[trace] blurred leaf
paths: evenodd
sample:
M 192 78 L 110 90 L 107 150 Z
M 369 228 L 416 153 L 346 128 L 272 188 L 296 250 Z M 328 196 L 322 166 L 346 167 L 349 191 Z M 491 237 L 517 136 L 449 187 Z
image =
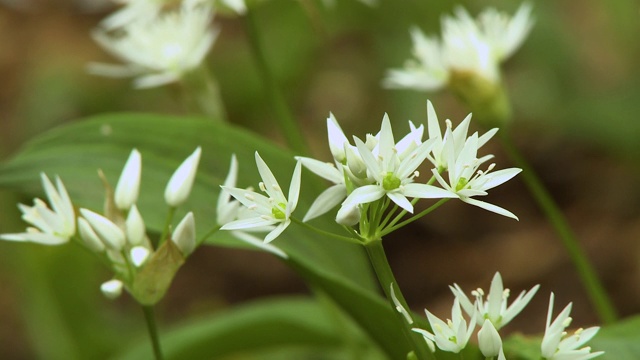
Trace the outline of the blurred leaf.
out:
M 183 208 L 194 211 L 200 234 L 215 226 L 215 203 L 219 187 L 226 175 L 231 154 L 235 153 L 239 160 L 242 177 L 241 187 L 258 184 L 258 178 L 254 163 L 254 152 L 258 150 L 285 188 L 294 166 L 293 155 L 247 132 L 227 126 L 215 125 L 205 119 L 135 114 L 112 114 L 99 116 L 74 124 L 55 129 L 30 142 L 9 162 L 0 166 L 0 186 L 13 187 L 32 193 L 41 192 L 37 181 L 39 172 L 60 175 L 76 205 L 99 210 L 103 200 L 102 186 L 95 172 L 97 167 L 102 168 L 110 182 L 114 184 L 131 149 L 135 147 L 142 153 L 143 163 L 142 187 L 138 206 L 149 229 L 158 231 L 162 228 L 167 209 L 162 196 L 165 185 L 173 171 L 196 146 L 202 146 L 203 151 L 199 172 L 189 201 Z M 394 358 L 407 353 L 408 345 L 402 335 L 396 332 L 397 320 L 387 304 L 374 291 L 375 287 L 368 262 L 362 249 L 358 246 L 323 237 L 293 224 L 274 244 L 282 248 L 290 257 L 289 263 L 309 281 L 323 289 L 369 333 L 384 350 Z M 309 184 L 315 184 L 304 175 L 299 209 L 307 209 L 317 194 L 309 190 Z M 248 247 L 220 231 L 213 241 L 217 245 Z M 313 223 L 323 229 L 340 231 L 334 222 L 326 217 Z
M 181 325 L 161 336 L 163 351 L 167 359 L 217 359 L 231 355 L 237 360 L 241 354 L 248 358 L 265 359 L 260 355 L 269 350 L 290 347 L 314 349 L 316 355 L 314 359 L 335 359 L 335 357 L 317 357 L 317 355 L 344 347 L 345 339 L 341 337 L 324 308 L 314 301 L 303 298 L 284 298 L 265 300 L 239 306 L 225 312 L 211 316 L 201 317 L 194 321 Z M 148 341 L 144 341 L 117 359 L 121 360 L 153 358 Z M 354 336 L 358 337 L 356 345 L 362 350 L 370 345 L 359 331 Z M 351 327 L 347 331 L 354 332 L 358 330 Z M 261 354 L 255 357 L 250 354 Z

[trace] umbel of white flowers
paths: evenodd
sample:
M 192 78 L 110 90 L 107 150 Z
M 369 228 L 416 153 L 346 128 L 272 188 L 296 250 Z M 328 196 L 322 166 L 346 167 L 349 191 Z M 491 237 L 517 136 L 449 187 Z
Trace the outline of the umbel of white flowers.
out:
M 527 292 L 523 291 L 508 307 L 507 302 L 509 290 L 503 288 L 502 279 L 499 273 L 496 273 L 491 284 L 491 289 L 485 302 L 483 289 L 478 289 L 472 292 L 476 300 L 472 304 L 456 283 L 450 287 L 455 296 L 453 305 L 451 318 L 445 322 L 426 310 L 427 318 L 431 327 L 431 331 L 418 328 L 411 329 L 423 335 L 425 341 L 432 352 L 436 352 L 436 347 L 442 351 L 458 353 L 464 349 L 473 333 L 476 323 L 481 327 L 477 333 L 478 346 L 483 356 L 488 359 L 492 358 L 505 359 L 499 330 L 521 312 L 538 290 L 539 284 Z M 595 336 L 599 328 L 578 329 L 573 335 L 567 336 L 565 329 L 571 322 L 569 315 L 571 308 L 570 303 L 552 323 L 553 303 L 554 296 L 552 292 L 548 311 L 545 332 L 541 345 L 541 355 L 543 359 L 550 360 L 570 359 L 575 360 L 587 360 L 602 355 L 602 351 L 592 353 L 590 347 L 584 345 Z M 396 310 L 403 314 L 408 314 L 407 310 L 397 304 Z M 465 319 L 462 313 L 463 308 L 469 320 Z M 414 323 L 409 317 L 405 315 L 409 324 Z
M 25 233 L 0 235 L 1 239 L 13 241 L 34 242 L 47 245 L 63 244 L 73 239 L 78 241 L 106 263 L 114 273 L 115 277 L 102 285 L 101 289 L 108 298 L 118 297 L 125 287 L 138 302 L 145 305 L 151 305 L 160 300 L 168 288 L 175 273 L 185 260 L 196 248 L 196 233 L 193 213 L 188 212 L 171 233 L 169 242 L 162 238 L 158 247 L 154 247 L 147 236 L 144 220 L 136 205 L 140 188 L 142 162 L 140 153 L 134 148 L 128 159 L 114 191 L 100 172 L 106 188 L 105 210 L 103 214 L 81 207 L 77 218 L 69 196 L 61 180 L 56 178 L 57 188 L 42 174 L 43 185 L 51 206 L 51 210 L 41 199 L 35 199 L 33 207 L 20 204 L 24 220 L 35 227 L 28 227 Z M 191 190 L 195 177 L 201 150 L 197 148 L 179 167 L 173 175 L 166 188 L 165 197 L 170 207 L 176 207 L 185 201 Z
M 364 140 L 354 137 L 355 145 L 351 144 L 331 113 L 327 121 L 329 147 L 333 156 L 333 163 L 327 163 L 311 158 L 301 157 L 297 158 L 306 168 L 334 184 L 318 196 L 305 216 L 304 222 L 323 215 L 340 203 L 336 219 L 340 224 L 353 225 L 360 222 L 364 205 L 388 200 L 406 212 L 413 213 L 413 205 L 416 199 L 458 198 L 462 201 L 505 216 L 517 219 L 515 215 L 500 207 L 476 199 L 476 197 L 487 195 L 487 191 L 507 181 L 519 173 L 521 169 L 515 168 L 493 171 L 494 164 L 489 165 L 484 171 L 479 168 L 494 155 L 478 156 L 478 150 L 498 131 L 494 128 L 481 136 L 477 133 L 467 136 L 471 115 L 467 116 L 454 131 L 450 120 L 446 121 L 447 126 L 443 135 L 433 105 L 428 100 L 427 105 L 429 139 L 423 140 L 424 127 L 409 122 L 410 132 L 396 143 L 388 116 L 384 116 L 380 131 L 375 135 L 368 134 Z M 418 168 L 426 162 L 432 167 L 431 172 L 439 187 L 417 181 L 419 173 Z
M 492 8 L 486 9 L 474 20 L 462 6 L 455 9 L 455 16 L 444 16 L 442 20 L 442 38 L 425 35 L 419 28 L 413 28 L 410 32 L 413 43 L 413 58 L 407 61 L 404 68 L 389 70 L 382 86 L 394 89 L 412 89 L 420 91 L 435 91 L 447 86 L 463 100 L 482 121 L 486 119 L 504 121 L 510 114 L 509 104 L 501 82 L 499 65 L 508 58 L 520 47 L 532 28 L 531 5 L 527 3 L 521 5 L 513 17 Z

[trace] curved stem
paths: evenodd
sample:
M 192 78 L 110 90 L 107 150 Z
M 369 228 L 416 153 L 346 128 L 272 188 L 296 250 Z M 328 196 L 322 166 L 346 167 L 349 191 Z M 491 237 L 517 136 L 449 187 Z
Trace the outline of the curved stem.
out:
M 159 246 L 163 244 L 167 237 L 168 236 L 172 221 L 175 214 L 177 208 L 175 207 L 170 207 L 166 217 L 165 222 L 161 236 L 158 241 L 155 248 L 157 249 Z
M 163 360 L 163 355 L 161 349 L 155 318 L 154 310 L 153 306 L 149 305 L 142 305 L 143 310 L 147 326 L 152 345 L 155 360 Z
M 594 268 L 563 214 L 530 165 L 514 145 L 508 134 L 505 130 L 501 137 L 504 149 L 515 165 L 523 169 L 520 177 L 524 182 L 528 189 L 554 229 L 568 253 L 573 263 L 593 305 L 602 323 L 613 323 L 617 318 L 616 311 Z
M 290 112 L 280 88 L 278 87 L 274 77 L 268 65 L 260 37 L 254 13 L 252 9 L 248 9 L 245 17 L 247 30 L 251 48 L 261 77 L 264 84 L 266 93 L 275 113 L 275 118 L 289 147 L 300 154 L 309 154 L 309 152 L 301 131 Z
M 406 214 L 406 211 L 401 212 L 390 224 L 387 228 L 380 232 L 380 238 L 410 223 L 428 214 L 443 204 L 450 199 L 446 198 L 441 199 L 433 205 L 419 213 L 408 219 L 400 223 L 395 224 L 400 218 Z
M 202 114 L 208 117 L 218 123 L 224 123 L 227 119 L 226 111 L 220 94 L 219 87 L 217 82 L 207 67 L 203 64 L 191 72 L 186 74 L 183 79 L 182 84 L 184 94 L 183 95 L 188 110 Z
M 401 325 L 403 332 L 413 346 L 417 359 L 423 360 L 432 357 L 422 336 L 412 331 L 411 326 L 406 320 L 402 314 L 396 310 L 391 291 L 391 286 L 393 286 L 393 291 L 397 299 L 402 307 L 408 310 L 409 308 L 405 299 L 399 287 L 388 262 L 384 249 L 382 245 L 382 240 L 379 238 L 366 242 L 364 245 L 380 285 L 387 299 L 392 307 L 393 311 Z
M 291 217 L 292 222 L 302 226 L 310 230 L 323 235 L 347 242 L 357 244 L 362 244 L 362 242 L 358 239 L 335 234 L 331 232 L 320 229 L 310 225 L 293 217 Z

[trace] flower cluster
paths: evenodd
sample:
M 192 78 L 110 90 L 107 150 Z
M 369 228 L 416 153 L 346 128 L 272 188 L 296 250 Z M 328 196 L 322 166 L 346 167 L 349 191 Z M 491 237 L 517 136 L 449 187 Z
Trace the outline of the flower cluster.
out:
M 159 244 L 153 244 L 147 236 L 144 220 L 136 205 L 140 189 L 141 171 L 141 154 L 135 149 L 131 152 L 114 191 L 101 173 L 107 192 L 104 214 L 80 207 L 77 218 L 71 200 L 60 178 L 56 179 L 57 186 L 55 188 L 46 175 L 41 175 L 44 189 L 51 205 L 51 209 L 41 199 L 35 199 L 33 207 L 19 204 L 24 220 L 34 226 L 28 228 L 26 233 L 0 235 L 3 240 L 34 242 L 49 245 L 56 245 L 66 243 L 74 239 L 100 258 L 113 270 L 115 278 L 101 285 L 102 293 L 111 298 L 119 296 L 124 286 L 142 304 L 153 304 L 162 298 L 177 270 L 197 246 L 194 215 L 190 211 L 179 223 L 169 236 L 170 241 L 161 238 Z M 171 208 L 175 208 L 185 202 L 191 191 L 200 157 L 201 151 L 199 147 L 179 167 L 172 176 L 165 190 L 165 201 Z
M 116 65 L 97 63 L 90 64 L 88 69 L 92 74 L 114 77 L 135 77 L 134 86 L 138 88 L 145 88 L 159 86 L 180 80 L 183 76 L 199 67 L 215 41 L 218 31 L 210 28 L 210 24 L 213 18 L 214 9 L 208 2 L 184 0 L 177 8 L 169 8 L 163 1 L 151 0 L 129 0 L 124 7 L 104 20 L 102 24 L 93 33 L 94 39 L 107 51 L 124 62 L 124 65 Z
M 492 155 L 478 157 L 478 151 L 498 130 L 493 129 L 481 136 L 477 133 L 467 136 L 471 115 L 467 116 L 454 131 L 450 120 L 446 121 L 447 127 L 443 135 L 432 103 L 428 101 L 428 139 L 423 140 L 424 127 L 409 122 L 410 132 L 396 143 L 388 116 L 384 117 L 380 131 L 375 135 L 368 134 L 364 140 L 354 137 L 354 144 L 350 143 L 332 114 L 327 120 L 329 143 L 334 163 L 326 163 L 310 158 L 297 158 L 307 169 L 335 184 L 320 194 L 307 213 L 304 220 L 310 220 L 327 212 L 340 203 L 336 221 L 342 225 L 373 224 L 391 204 L 405 213 L 413 213 L 416 199 L 432 199 L 457 198 L 465 202 L 517 220 L 515 215 L 501 207 L 478 200 L 473 197 L 487 195 L 487 190 L 506 182 L 522 170 L 514 168 L 491 172 L 495 165 L 491 164 L 484 170 L 480 170 L 481 166 L 491 159 Z M 418 182 L 419 168 L 427 159 L 430 164 L 433 178 L 425 183 Z M 387 222 L 377 223 L 378 228 L 393 226 L 393 221 Z M 441 187 L 433 186 L 432 182 L 437 182 Z
M 413 42 L 413 54 L 415 58 L 408 61 L 403 69 L 392 69 L 388 73 L 383 85 L 389 88 L 406 88 L 429 91 L 439 89 L 451 82 L 453 77 L 475 75 L 491 83 L 498 83 L 500 78 L 499 64 L 513 54 L 520 46 L 530 31 L 533 22 L 530 15 L 531 9 L 530 4 L 522 4 L 513 18 L 492 8 L 487 9 L 474 20 L 463 7 L 456 8 L 455 16 L 445 16 L 442 20 L 442 38 L 427 36 L 419 28 L 414 28 L 410 31 Z
M 485 292 L 479 288 L 471 293 L 476 300 L 472 303 L 459 286 L 455 284 L 449 287 L 455 296 L 451 318 L 445 322 L 426 310 L 427 318 L 431 327 L 432 332 L 418 328 L 413 328 L 415 332 L 422 334 L 431 351 L 435 352 L 436 348 L 448 352 L 458 353 L 465 348 L 471 337 L 476 326 L 481 326 L 477 333 L 478 347 L 485 358 L 492 358 L 505 359 L 499 330 L 519 314 L 530 301 L 539 288 L 538 284 L 528 291 L 523 291 L 509 306 L 507 302 L 510 294 L 509 289 L 504 289 L 500 274 L 496 273 L 491 283 L 491 289 L 485 300 Z M 602 351 L 591 353 L 589 346 L 578 349 L 595 336 L 600 328 L 592 327 L 585 330 L 580 329 L 570 336 L 564 331 L 571 321 L 569 315 L 571 308 L 570 303 L 552 323 L 551 319 L 553 308 L 553 292 L 551 295 L 545 333 L 541 345 L 541 356 L 547 360 L 571 359 L 580 360 L 587 360 L 602 355 Z M 462 314 L 462 309 L 468 315 L 468 322 Z

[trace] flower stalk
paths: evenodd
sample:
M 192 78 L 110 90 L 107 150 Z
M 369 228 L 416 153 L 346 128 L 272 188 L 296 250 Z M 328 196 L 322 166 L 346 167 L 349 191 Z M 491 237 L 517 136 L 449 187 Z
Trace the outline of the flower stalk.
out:
M 164 359 L 158 334 L 157 326 L 155 318 L 155 314 L 154 309 L 152 305 L 142 305 L 143 310 L 147 326 L 148 331 L 152 345 L 155 360 L 160 360 Z
M 562 212 L 531 166 L 514 144 L 507 131 L 502 131 L 500 138 L 507 154 L 516 166 L 523 169 L 521 176 L 527 188 L 553 227 L 568 253 L 571 260 L 600 319 L 603 323 L 608 324 L 615 322 L 617 318 L 616 310 L 594 268 Z

